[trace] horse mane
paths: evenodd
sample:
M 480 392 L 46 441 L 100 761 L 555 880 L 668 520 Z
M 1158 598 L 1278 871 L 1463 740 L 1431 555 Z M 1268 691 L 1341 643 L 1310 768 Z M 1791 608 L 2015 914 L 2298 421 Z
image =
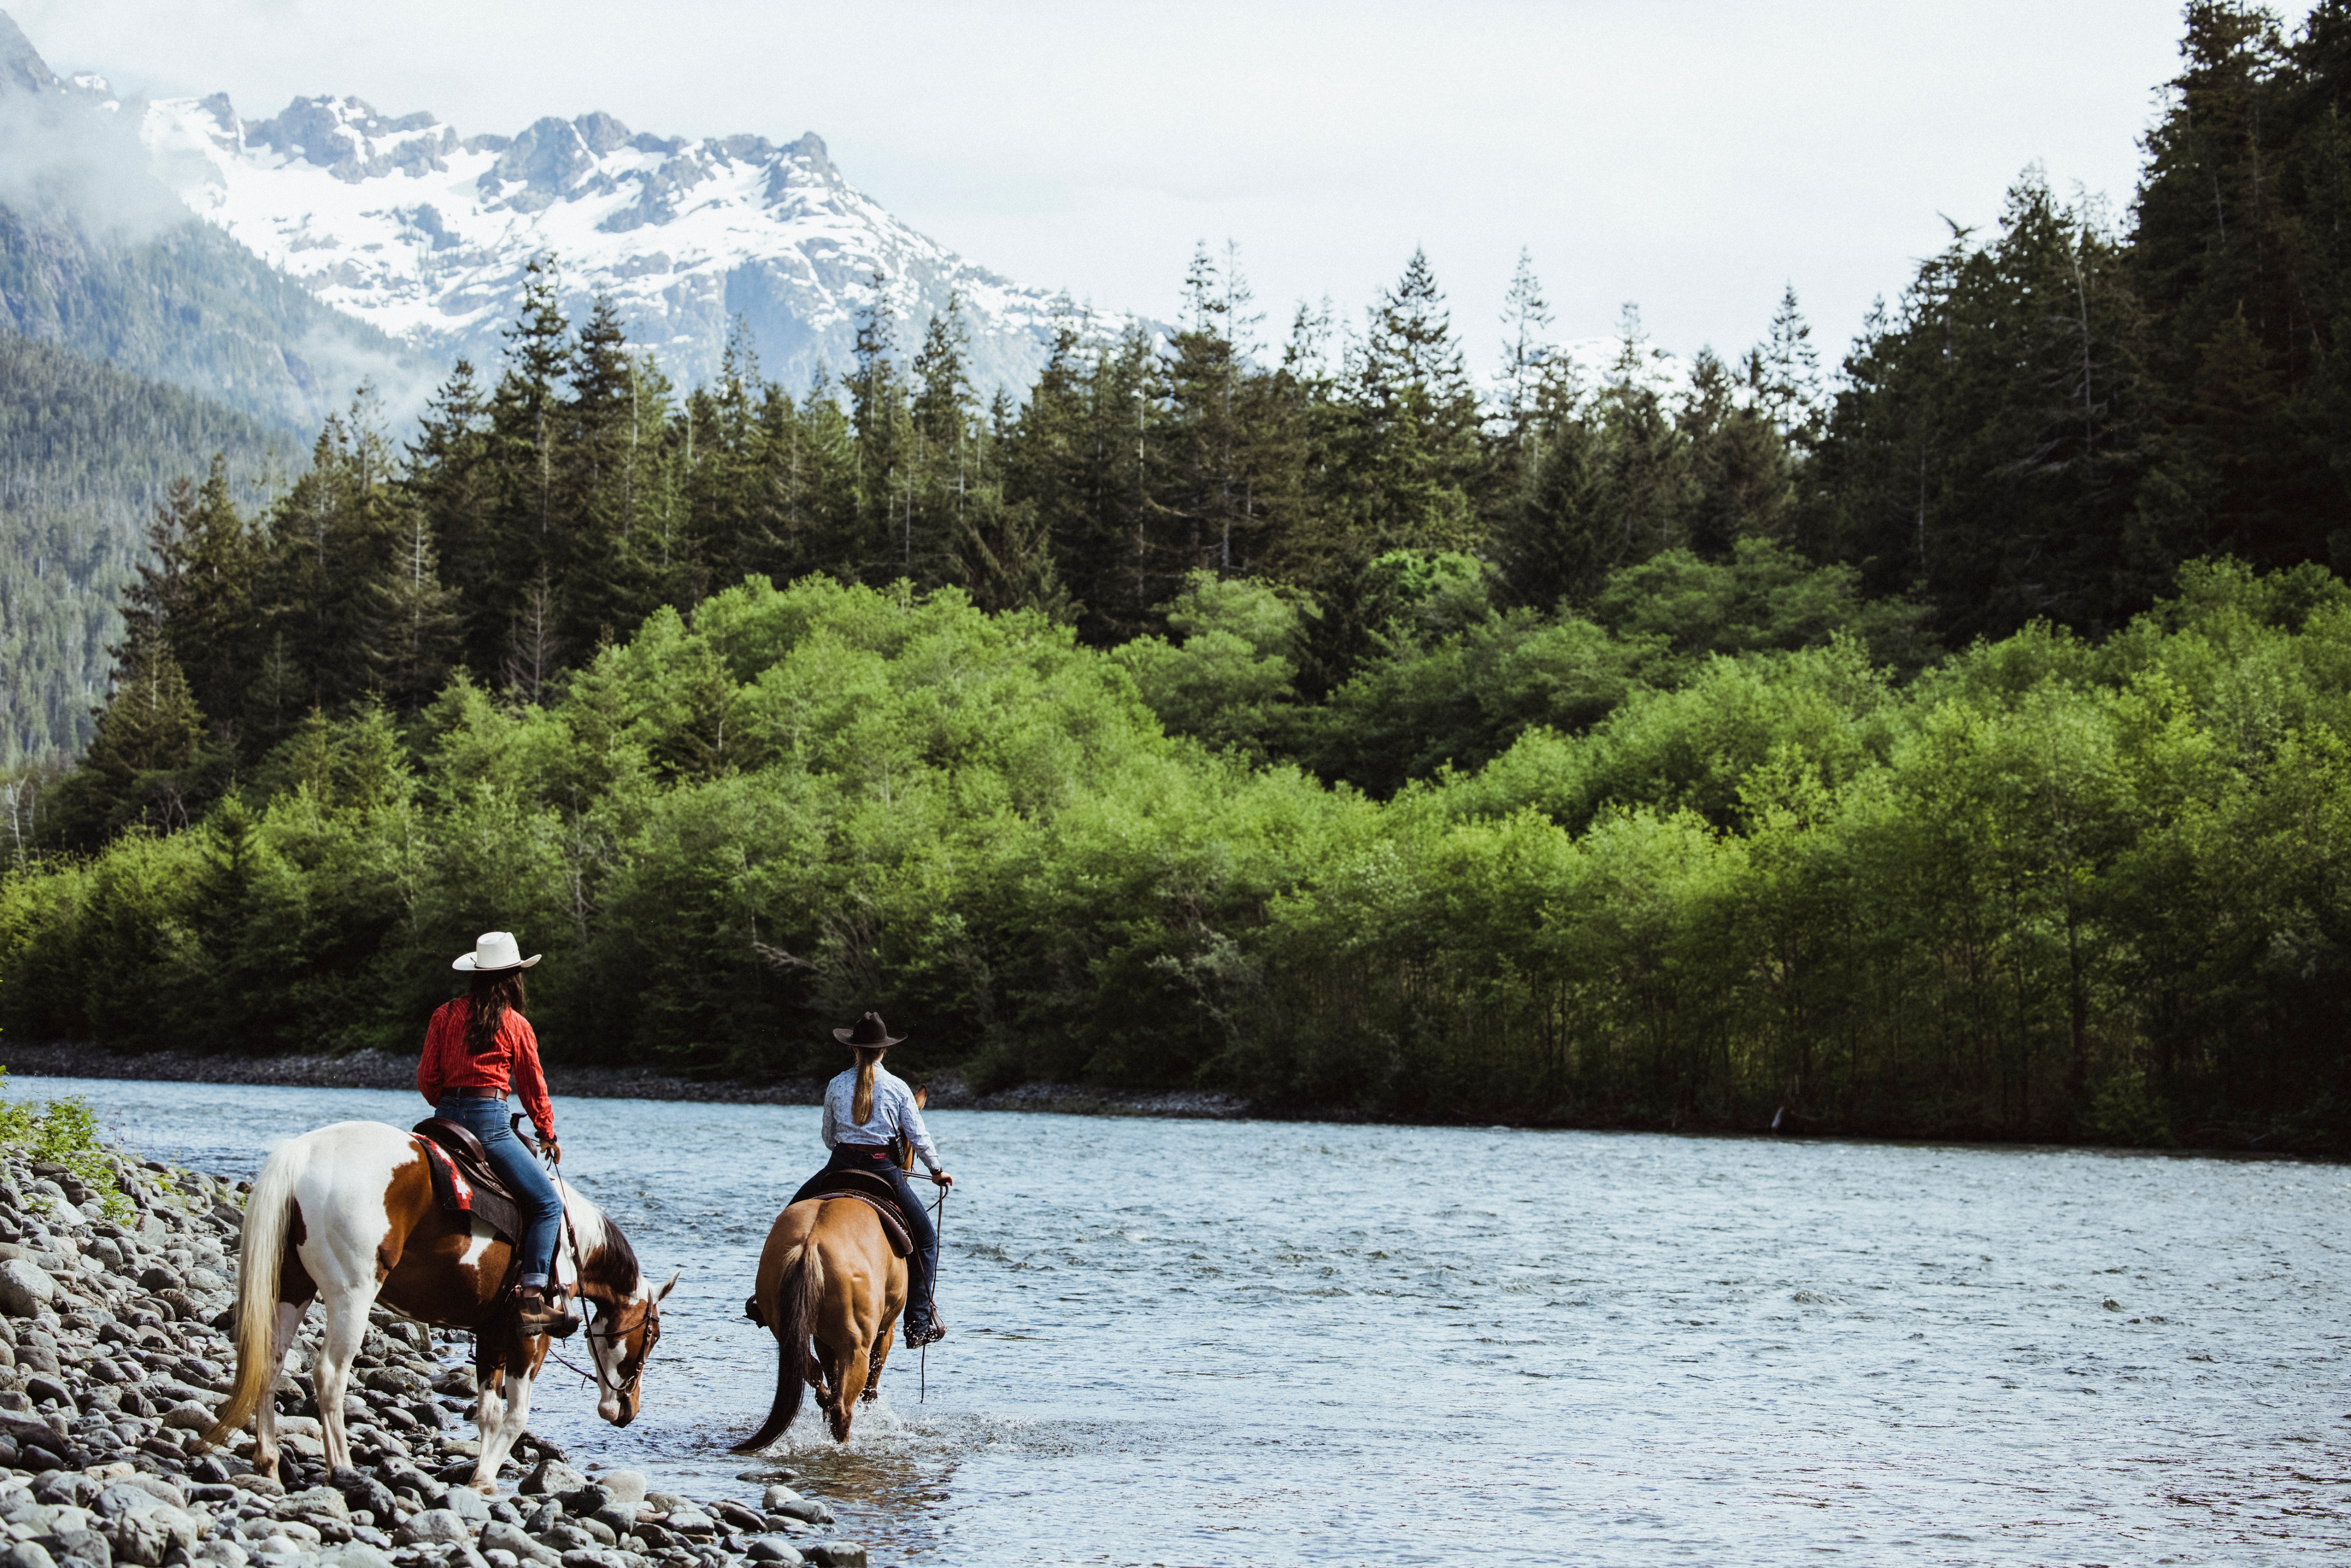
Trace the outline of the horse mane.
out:
M 595 1244 L 588 1248 L 580 1266 L 584 1279 L 611 1289 L 623 1298 L 635 1294 L 643 1283 L 643 1270 L 631 1242 L 617 1224 L 597 1208 L 601 1234 Z

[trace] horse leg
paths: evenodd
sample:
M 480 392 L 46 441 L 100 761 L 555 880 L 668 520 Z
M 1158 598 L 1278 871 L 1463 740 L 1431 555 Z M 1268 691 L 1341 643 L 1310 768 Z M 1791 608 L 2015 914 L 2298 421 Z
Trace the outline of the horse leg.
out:
M 486 1423 L 481 1427 L 481 1451 L 470 1486 L 486 1495 L 496 1495 L 497 1473 L 527 1427 L 534 1380 L 528 1369 L 518 1372 L 508 1369 L 507 1376 L 507 1391 L 501 1417 L 495 1426 Z
M 855 1404 L 867 1388 L 872 1347 L 861 1333 L 843 1356 L 837 1375 L 837 1399 L 832 1408 L 832 1426 L 836 1440 L 845 1442 L 848 1437 Z
M 897 1323 L 894 1317 L 885 1323 L 875 1342 L 870 1357 L 867 1384 L 861 1396 L 864 1403 L 872 1403 L 877 1399 L 882 1374 L 893 1343 Z
M 282 1372 L 308 1306 L 308 1299 L 301 1301 L 279 1301 L 272 1338 L 272 1352 L 268 1364 L 270 1386 L 256 1406 L 254 1468 L 258 1474 L 275 1479 L 279 1457 L 276 1428 L 277 1417 L 275 1383 Z
M 350 1466 L 350 1451 L 346 1427 L 345 1406 L 351 1365 L 366 1333 L 375 1291 L 371 1288 L 335 1289 L 326 1291 L 325 1322 L 313 1373 L 312 1386 L 319 1410 L 328 1465 L 330 1469 Z
M 478 1437 L 485 1455 L 489 1451 L 492 1433 L 503 1426 L 506 1415 L 506 1369 L 501 1364 L 484 1367 L 477 1364 L 476 1370 L 479 1390 L 475 1415 Z M 476 1479 L 481 1469 L 477 1463 Z

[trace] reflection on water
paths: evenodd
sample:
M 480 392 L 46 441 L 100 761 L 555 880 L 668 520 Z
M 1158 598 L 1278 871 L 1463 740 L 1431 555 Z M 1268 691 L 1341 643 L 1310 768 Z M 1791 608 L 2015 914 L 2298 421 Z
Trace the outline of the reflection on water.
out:
M 2351 1403 L 2341 1359 L 2351 1302 L 2351 1172 L 2330 1166 L 2056 1151 L 941 1113 L 932 1122 L 958 1185 L 944 1216 L 946 1342 L 930 1352 L 925 1401 L 914 1355 L 896 1356 L 848 1448 L 834 1448 L 810 1415 L 757 1465 L 726 1448 L 763 1416 L 773 1385 L 772 1343 L 738 1315 L 775 1207 L 820 1161 L 815 1109 L 581 1101 L 560 1106 L 569 1176 L 620 1218 L 651 1270 L 684 1266 L 641 1420 L 623 1432 L 599 1425 L 582 1389 L 550 1377 L 533 1424 L 581 1456 L 748 1498 L 743 1471 L 789 1467 L 887 1562 L 1200 1563 L 1797 1562 L 1836 1552 L 1860 1562 L 2262 1562 L 2338 1556 L 2351 1545 Z M 147 1153 L 250 1172 L 274 1138 L 338 1119 L 416 1120 L 414 1097 L 370 1092 L 46 1081 L 19 1092 L 81 1092 Z

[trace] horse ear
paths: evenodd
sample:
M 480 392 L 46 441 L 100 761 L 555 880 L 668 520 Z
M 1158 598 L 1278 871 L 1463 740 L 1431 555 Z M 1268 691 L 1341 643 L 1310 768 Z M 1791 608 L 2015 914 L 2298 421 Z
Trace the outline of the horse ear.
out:
M 682 1276 L 682 1269 L 674 1272 L 670 1279 L 653 1294 L 653 1300 L 656 1302 L 665 1299 L 677 1283 Z

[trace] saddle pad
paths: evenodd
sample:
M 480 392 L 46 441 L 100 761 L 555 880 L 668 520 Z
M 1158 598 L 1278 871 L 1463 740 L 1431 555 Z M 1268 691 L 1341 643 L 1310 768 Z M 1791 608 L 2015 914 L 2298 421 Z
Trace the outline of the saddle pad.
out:
M 867 1192 L 844 1186 L 813 1194 L 805 1201 L 824 1201 L 835 1198 L 853 1199 L 869 1207 L 879 1218 L 894 1255 L 902 1259 L 910 1255 L 914 1246 L 908 1230 L 894 1204 L 885 1202 Z
M 425 1155 L 438 1206 L 447 1212 L 466 1214 L 480 1220 L 511 1244 L 520 1237 L 522 1228 L 518 1206 L 503 1191 L 491 1186 L 484 1178 L 487 1174 L 477 1166 L 463 1170 L 446 1148 L 421 1130 L 413 1138 Z

